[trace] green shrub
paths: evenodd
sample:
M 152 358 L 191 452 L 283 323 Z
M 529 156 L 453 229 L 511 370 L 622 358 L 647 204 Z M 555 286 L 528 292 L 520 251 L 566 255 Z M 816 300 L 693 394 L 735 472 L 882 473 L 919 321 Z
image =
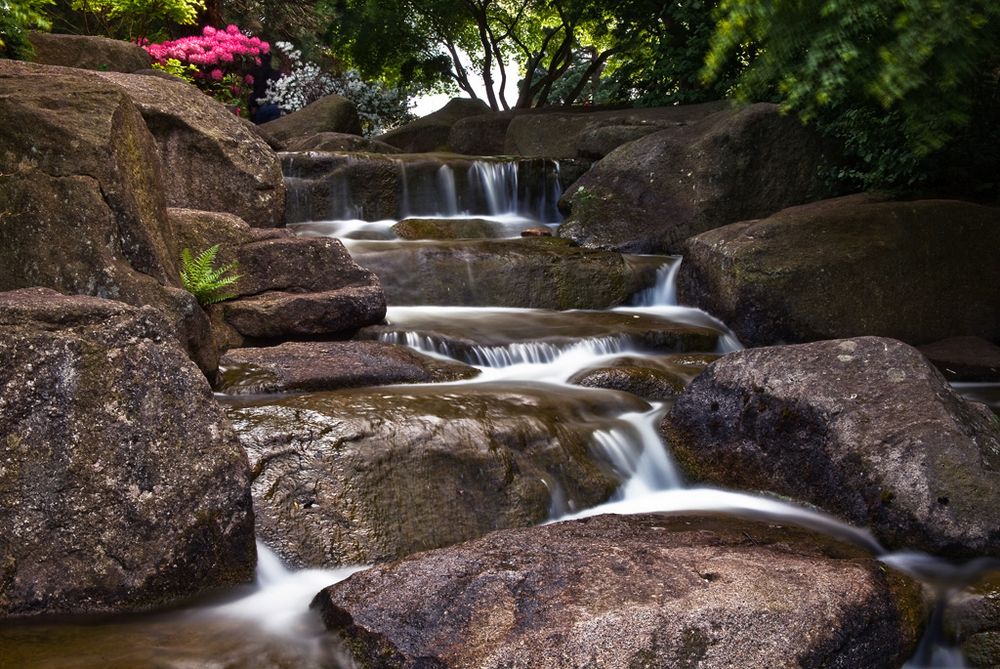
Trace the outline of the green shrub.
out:
M 220 246 L 216 244 L 200 253 L 197 257 L 193 257 L 191 251 L 187 248 L 182 249 L 180 277 L 183 288 L 193 294 L 201 305 L 205 306 L 236 297 L 234 293 L 227 292 L 222 290 L 233 285 L 239 280 L 240 275 L 230 273 L 238 270 L 238 263 L 234 261 L 218 268 L 214 267 L 216 259 Z

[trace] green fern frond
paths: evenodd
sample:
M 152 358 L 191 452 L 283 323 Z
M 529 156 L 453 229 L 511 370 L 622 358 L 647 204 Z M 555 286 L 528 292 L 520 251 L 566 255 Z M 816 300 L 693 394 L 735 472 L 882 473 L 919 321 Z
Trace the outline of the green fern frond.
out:
M 221 246 L 217 244 L 199 253 L 195 258 L 187 247 L 181 251 L 181 260 L 180 279 L 183 287 L 194 295 L 201 305 L 205 306 L 236 297 L 235 293 L 223 292 L 223 288 L 234 285 L 241 277 L 234 273 L 238 268 L 238 262 L 234 261 L 217 268 L 214 267 L 216 257 Z

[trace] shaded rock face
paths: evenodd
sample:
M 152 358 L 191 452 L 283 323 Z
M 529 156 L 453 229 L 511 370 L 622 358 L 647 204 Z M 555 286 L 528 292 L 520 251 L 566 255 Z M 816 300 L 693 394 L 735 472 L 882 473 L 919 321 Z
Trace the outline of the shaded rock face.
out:
M 374 272 L 382 282 L 389 303 L 395 305 L 479 305 L 555 309 L 599 309 L 623 303 L 629 296 L 644 287 L 643 274 L 632 270 L 619 253 L 573 247 L 565 240 L 550 238 L 524 238 L 512 240 L 477 240 L 448 242 L 381 244 L 352 243 L 352 252 L 358 263 Z
M 489 112 L 458 119 L 450 128 L 447 143 L 448 149 L 460 154 L 477 156 L 496 155 L 504 155 L 506 133 L 516 111 Z
M 913 348 L 894 340 L 870 337 L 748 350 L 724 356 L 695 379 L 662 422 L 661 431 L 680 465 L 692 479 L 747 490 L 766 490 L 816 505 L 855 524 L 871 527 L 877 538 L 891 548 L 914 548 L 945 556 L 1000 555 L 1000 420 L 982 405 L 964 400 L 950 389 L 935 369 Z
M 47 289 L 27 289 L 0 294 L 0 616 L 126 611 L 153 608 L 217 587 L 252 581 L 256 558 L 247 459 L 199 370 L 186 359 L 161 316 L 154 309 L 83 296 L 66 297 Z
M 917 347 L 942 373 L 949 381 L 974 382 L 1000 382 L 1000 347 L 978 337 L 961 336 L 951 338 Z
M 326 152 L 349 152 L 400 153 L 400 149 L 382 142 L 342 132 L 320 132 L 303 137 L 290 139 L 284 149 L 293 152 L 315 151 Z
M 1 60 L 0 65 L 0 121 L 5 129 L 0 140 L 0 291 L 41 285 L 65 293 L 90 295 L 159 308 L 168 317 L 192 357 L 206 371 L 214 370 L 214 353 L 207 319 L 191 295 L 179 289 L 176 264 L 179 253 L 166 213 L 162 189 L 162 171 L 155 144 L 138 110 L 121 88 L 85 71 Z
M 322 591 L 312 602 L 329 628 L 344 637 L 361 666 L 398 667 L 606 667 L 610 669 L 642 667 L 899 667 L 913 649 L 919 630 L 922 607 L 919 586 L 852 548 L 800 529 L 715 517 L 638 515 L 598 517 L 527 529 L 501 531 L 462 545 L 426 553 L 359 573 Z
M 132 42 L 95 36 L 54 34 L 41 32 L 30 32 L 29 39 L 34 50 L 34 62 L 41 64 L 93 70 L 129 73 L 149 68 L 152 59 L 144 49 Z
M 363 130 L 354 104 L 344 97 L 336 95 L 327 95 L 301 109 L 259 126 L 259 129 L 279 143 L 285 145 L 321 133 L 338 133 L 359 136 Z
M 221 369 L 217 391 L 232 394 L 243 394 L 315 391 L 404 383 L 429 383 L 453 381 L 474 377 L 479 373 L 475 368 L 422 355 L 404 347 L 378 342 L 351 341 L 347 342 L 288 342 L 269 348 L 248 348 L 229 350 L 220 360 Z
M 249 127 L 223 106 L 189 84 L 148 76 L 114 73 L 99 73 L 105 78 L 123 88 L 139 109 L 155 140 L 163 166 L 163 178 L 168 206 L 233 213 L 257 228 L 283 225 L 285 190 L 279 161 L 273 150 Z
M 220 348 L 243 346 L 244 338 L 269 340 L 300 336 L 327 335 L 348 336 L 360 327 L 381 322 L 385 315 L 385 297 L 376 275 L 355 263 L 340 241 L 332 238 L 298 238 L 286 229 L 254 229 L 232 215 L 171 208 L 170 215 L 182 244 L 196 253 L 216 244 L 221 245 L 217 263 L 239 262 L 240 280 L 231 288 L 238 298 L 210 306 Z
M 698 121 L 657 132 L 618 147 L 597 163 L 564 194 L 559 206 L 570 214 L 558 233 L 585 246 L 606 247 L 637 253 L 675 251 L 687 237 L 731 223 L 765 216 L 792 205 L 815 199 L 821 192 L 818 168 L 822 163 L 823 149 L 819 140 L 792 117 L 781 115 L 775 105 L 755 104 L 741 109 L 717 112 Z
M 944 611 L 943 622 L 944 630 L 948 637 L 954 639 L 961 649 L 968 666 L 973 667 L 992 668 L 1000 665 L 1000 571 L 994 570 L 992 574 L 988 574 L 976 583 L 953 596 Z
M 488 113 L 490 109 L 485 103 L 479 100 L 456 98 L 448 102 L 443 108 L 396 129 L 392 130 L 377 137 L 379 141 L 396 147 L 408 153 L 420 153 L 447 150 L 452 127 L 460 120 L 464 118 L 477 116 Z
M 713 113 L 726 109 L 728 102 L 709 103 L 645 109 L 550 111 L 516 114 L 510 121 L 506 131 L 503 152 L 508 155 L 538 156 L 557 159 L 600 158 L 618 146 L 635 140 L 655 130 L 684 126 L 701 120 Z
M 623 411 L 647 409 L 647 404 L 622 393 L 611 398 L 581 389 L 555 393 L 548 387 L 479 384 L 463 387 L 460 394 L 446 387 L 385 387 L 372 391 L 346 391 L 313 395 L 230 409 L 230 416 L 249 455 L 255 474 L 253 489 L 259 537 L 292 566 L 331 566 L 386 561 L 419 551 L 461 542 L 498 528 L 538 524 L 559 508 L 582 508 L 607 500 L 621 480 L 608 466 L 590 455 L 590 433 Z
M 1000 247 L 1000 209 L 947 200 L 880 202 L 869 196 L 851 196 L 790 208 L 762 220 L 737 223 L 698 235 L 684 243 L 684 261 L 678 277 L 679 300 L 705 309 L 727 323 L 745 344 L 752 346 L 868 335 L 887 336 L 919 345 L 954 336 L 973 335 L 990 340 L 1000 340 L 1000 263 L 996 262 L 995 249 Z

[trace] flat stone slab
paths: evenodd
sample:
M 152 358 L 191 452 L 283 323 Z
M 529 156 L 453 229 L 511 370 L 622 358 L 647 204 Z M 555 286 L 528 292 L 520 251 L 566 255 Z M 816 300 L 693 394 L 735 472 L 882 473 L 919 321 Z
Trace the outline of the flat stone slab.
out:
M 919 586 L 855 548 L 798 528 L 721 517 L 640 515 L 599 517 L 525 529 L 505 530 L 459 546 L 428 552 L 359 573 L 322 591 L 312 602 L 329 629 L 343 637 L 361 666 L 499 669 L 503 667 L 599 667 L 609 669 L 644 667 L 895 667 L 908 658 L 918 637 L 924 611 Z
M 375 341 L 347 341 L 343 342 L 287 342 L 273 347 L 231 349 L 222 356 L 217 391 L 230 394 L 246 394 L 292 392 L 307 392 L 403 383 L 429 383 L 453 381 L 474 377 L 479 371 L 461 363 L 444 361 L 420 354 L 405 347 Z

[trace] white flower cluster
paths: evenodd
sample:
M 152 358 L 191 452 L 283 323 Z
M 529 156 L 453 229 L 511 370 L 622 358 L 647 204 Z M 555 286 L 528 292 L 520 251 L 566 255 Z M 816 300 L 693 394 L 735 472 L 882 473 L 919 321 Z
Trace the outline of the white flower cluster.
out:
M 291 65 L 291 72 L 269 83 L 265 95 L 258 100 L 259 104 L 274 103 L 285 113 L 296 111 L 326 95 L 335 94 L 340 95 L 352 101 L 356 107 L 366 135 L 375 135 L 402 124 L 413 118 L 409 111 L 410 102 L 405 92 L 386 88 L 378 82 L 365 82 L 357 71 L 351 70 L 340 76 L 333 76 L 324 72 L 315 64 L 303 61 L 301 53 L 291 43 L 278 41 L 272 47 L 286 56 Z

